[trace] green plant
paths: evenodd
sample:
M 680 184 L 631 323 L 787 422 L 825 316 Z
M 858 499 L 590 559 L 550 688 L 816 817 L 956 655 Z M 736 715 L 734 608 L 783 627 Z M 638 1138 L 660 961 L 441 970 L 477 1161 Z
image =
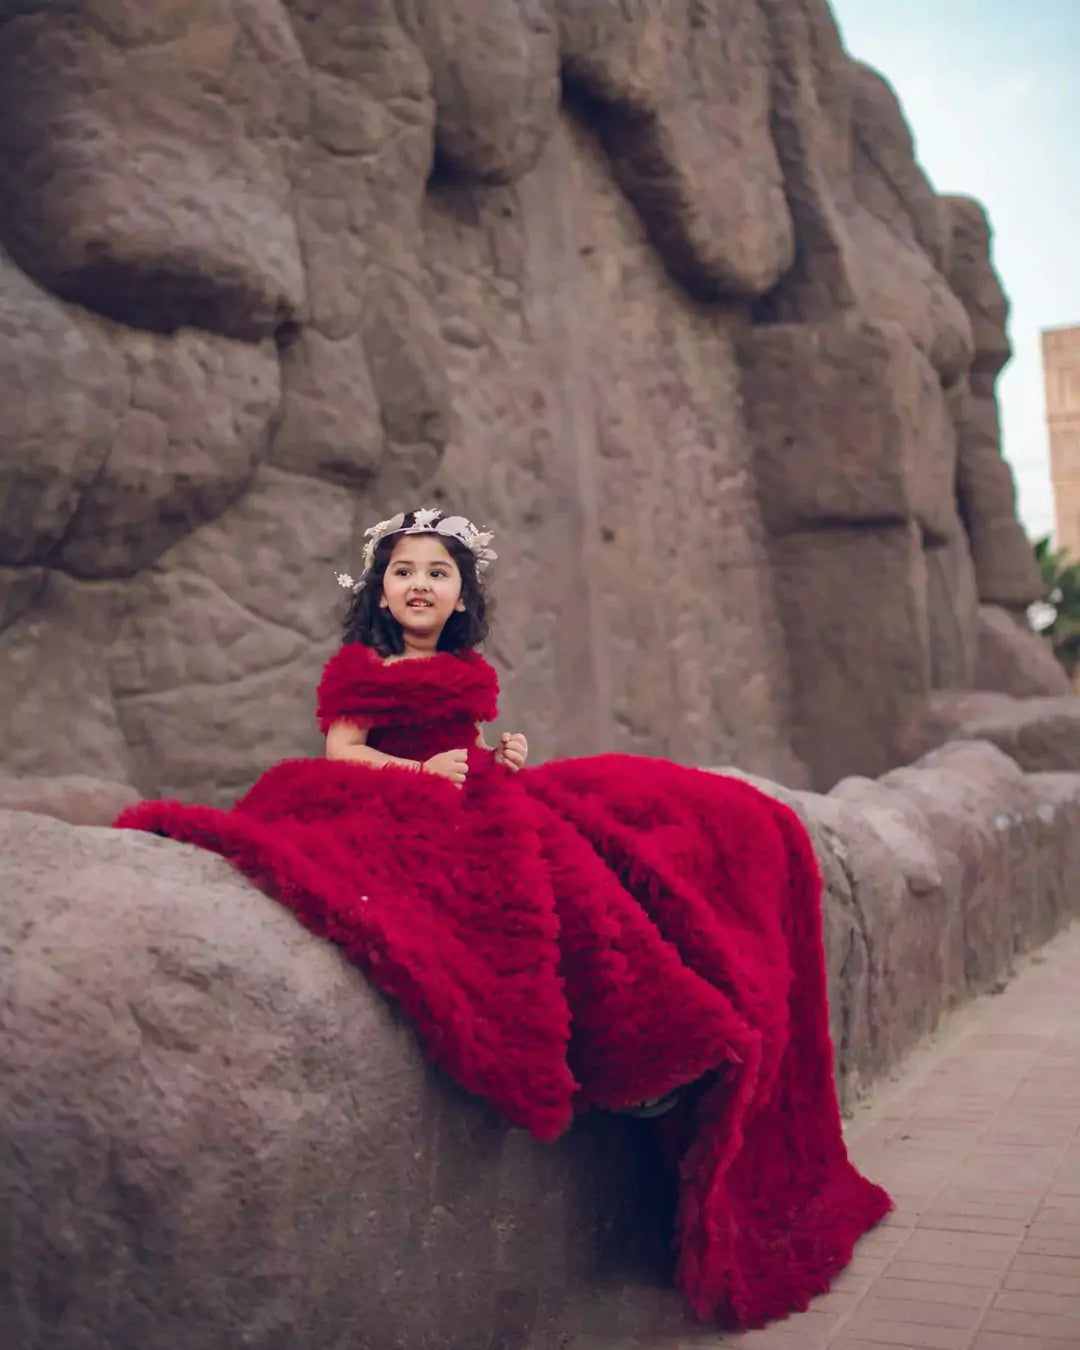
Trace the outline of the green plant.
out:
M 1037 540 L 1033 547 L 1043 577 L 1044 597 L 1029 612 L 1033 626 L 1047 638 L 1057 658 L 1072 677 L 1080 667 L 1080 561 L 1070 561 L 1064 550 L 1052 548 L 1050 536 Z

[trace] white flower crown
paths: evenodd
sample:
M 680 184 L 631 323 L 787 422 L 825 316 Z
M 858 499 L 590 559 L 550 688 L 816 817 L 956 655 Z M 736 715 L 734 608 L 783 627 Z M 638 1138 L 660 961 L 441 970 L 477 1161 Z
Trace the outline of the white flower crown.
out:
M 338 584 L 357 593 L 364 587 L 373 566 L 376 548 L 383 539 L 394 534 L 434 533 L 454 538 L 471 550 L 474 556 L 478 572 L 485 570 L 498 556 L 489 546 L 493 538 L 492 532 L 483 532 L 463 516 L 445 516 L 440 509 L 424 508 L 413 513 L 413 524 L 405 526 L 406 515 L 402 512 L 364 531 L 366 541 L 363 556 L 363 571 L 358 579 L 345 572 L 337 574 Z

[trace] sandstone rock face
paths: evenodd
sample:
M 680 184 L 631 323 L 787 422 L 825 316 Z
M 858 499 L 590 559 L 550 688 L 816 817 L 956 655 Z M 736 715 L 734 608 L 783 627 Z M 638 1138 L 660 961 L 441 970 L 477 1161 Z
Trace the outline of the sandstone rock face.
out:
M 966 381 L 960 381 L 955 392 L 958 438 L 957 491 L 960 513 L 965 523 L 981 599 L 991 604 L 1021 609 L 1042 596 L 1042 584 L 1033 551 L 1017 521 L 1015 487 L 1011 473 L 1001 454 L 1000 429 L 995 389 L 997 377 L 1012 354 L 1007 334 L 1008 301 L 989 261 L 990 229 L 983 207 L 968 198 L 950 197 L 943 199 L 953 230 L 947 277 L 971 320 L 975 355 Z
M 130 786 L 107 782 L 84 775 L 70 775 L 53 778 L 23 778 L 0 773 L 0 810 L 26 812 L 53 817 L 72 825 L 110 825 L 124 808 L 138 801 L 138 795 Z
M 824 800 L 848 827 L 839 831 L 847 871 L 862 921 L 870 971 L 867 1018 L 836 1027 L 837 1016 L 852 1000 L 835 968 L 832 973 L 833 1022 L 841 1069 L 853 1090 L 876 1078 L 936 1025 L 942 1015 L 976 994 L 989 991 L 1009 972 L 1014 956 L 1047 940 L 1080 912 L 1076 881 L 1080 866 L 1080 773 L 1025 773 L 993 745 L 977 742 L 948 744 L 912 766 L 897 769 L 878 780 L 847 779 Z
M 980 606 L 977 657 L 974 682 L 975 689 L 1001 692 L 1018 698 L 1070 695 L 1073 688 L 1068 676 L 1045 639 L 1030 630 L 1025 621 L 998 606 Z
M 974 691 L 937 694 L 917 721 L 906 729 L 903 739 L 908 757 L 914 758 L 947 741 L 988 741 L 1003 751 L 1028 772 L 1080 771 L 1080 700 L 1073 696 L 1013 698 L 1004 694 Z
M 75 829 L 38 816 L 0 812 L 2 970 L 0 1184 L 7 1209 L 0 1239 L 8 1306 L 4 1324 L 19 1350 L 97 1350 L 126 1344 L 154 1350 L 361 1344 L 379 1350 L 556 1346 L 563 1331 L 613 1330 L 682 1319 L 676 1298 L 661 1289 L 669 1215 L 652 1189 L 648 1130 L 612 1116 L 588 1121 L 556 1146 L 540 1146 L 426 1067 L 411 1029 L 334 949 L 308 935 L 285 910 L 253 890 L 221 860 L 192 848 L 114 831 Z
M 362 1344 L 376 1350 L 631 1348 L 652 1337 L 690 1335 L 677 1299 L 665 1288 L 670 1197 L 660 1193 L 646 1125 L 610 1117 L 586 1117 L 556 1146 L 538 1145 L 424 1065 L 412 1032 L 352 967 L 214 856 L 162 839 L 67 825 L 23 812 L 0 812 L 0 941 L 7 956 L 0 967 L 0 1187 L 7 1207 L 0 1245 L 9 1309 L 5 1322 L 19 1350 L 161 1350 Z M 826 881 L 825 928 L 838 1082 L 847 1102 L 886 1071 L 953 1006 L 1005 977 L 1014 959 L 1080 914 L 1080 773 L 1025 774 L 993 745 L 956 743 L 879 781 L 846 779 L 827 798 L 761 783 L 798 809 L 813 835 Z
M 0 762 L 18 776 L 86 775 L 224 804 L 274 759 L 315 749 L 311 692 L 341 617 L 334 571 L 355 566 L 361 529 L 403 505 L 447 501 L 499 531 L 497 663 L 508 677 L 507 722 L 527 727 L 538 756 L 616 748 L 704 763 L 730 761 L 796 786 L 887 769 L 902 755 L 897 733 L 936 687 L 971 684 L 978 598 L 1020 606 L 1035 586 L 998 441 L 992 381 L 1008 353 L 986 222 L 974 204 L 940 199 L 919 169 L 902 113 L 886 82 L 843 52 L 826 0 L 620 0 L 350 4 L 350 0 L 19 1 L 0 23 L 0 373 L 13 397 L 0 434 Z

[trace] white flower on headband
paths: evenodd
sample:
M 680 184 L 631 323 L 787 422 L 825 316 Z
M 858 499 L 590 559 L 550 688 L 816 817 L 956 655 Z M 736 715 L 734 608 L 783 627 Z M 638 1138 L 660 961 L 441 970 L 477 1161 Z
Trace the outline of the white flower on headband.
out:
M 461 516 L 453 516 L 441 519 L 434 526 L 434 532 L 456 538 L 468 547 L 474 556 L 478 571 L 484 571 L 489 564 L 497 559 L 497 554 L 488 547 L 493 538 L 492 532 L 480 532 L 473 523 Z M 413 532 L 418 528 L 414 526 L 406 533 Z M 417 517 L 427 513 L 418 512 Z
M 405 528 L 405 513 L 400 513 L 367 529 L 364 535 L 366 542 L 363 554 L 363 570 L 359 579 L 354 579 L 348 572 L 337 573 L 338 584 L 355 592 L 361 591 L 373 566 L 376 549 L 382 540 L 392 534 L 434 533 L 454 538 L 470 549 L 474 556 L 478 572 L 485 570 L 498 556 L 489 546 L 494 538 L 492 532 L 480 532 L 475 525 L 463 516 L 444 516 L 438 508 L 422 508 L 413 513 L 413 523 Z

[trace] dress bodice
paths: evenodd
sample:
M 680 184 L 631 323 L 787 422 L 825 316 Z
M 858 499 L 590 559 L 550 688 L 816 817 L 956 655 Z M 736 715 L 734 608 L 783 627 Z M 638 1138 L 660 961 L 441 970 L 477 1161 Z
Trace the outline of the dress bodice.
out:
M 336 720 L 353 721 L 367 730 L 369 746 L 396 757 L 422 760 L 451 749 L 472 749 L 477 743 L 477 724 L 493 721 L 497 714 L 498 682 L 494 669 L 476 652 L 437 653 L 430 657 L 386 661 L 363 644 L 354 643 L 343 646 L 325 666 L 318 694 L 318 719 L 324 734 Z
M 477 742 L 476 722 L 468 717 L 455 717 L 428 721 L 411 725 L 400 725 L 372 728 L 368 734 L 367 742 L 371 747 L 394 757 L 422 761 L 449 750 L 473 748 Z

